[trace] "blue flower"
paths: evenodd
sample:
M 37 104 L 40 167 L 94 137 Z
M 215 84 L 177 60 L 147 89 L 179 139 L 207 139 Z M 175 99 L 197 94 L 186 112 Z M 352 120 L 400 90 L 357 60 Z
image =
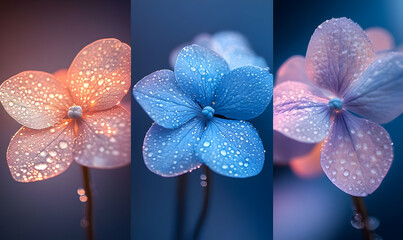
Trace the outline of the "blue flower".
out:
M 262 57 L 256 55 L 252 49 L 247 38 L 240 33 L 232 31 L 222 31 L 212 35 L 205 33 L 200 34 L 195 37 L 191 43 L 207 48 L 213 51 L 222 57 L 226 60 L 231 70 L 239 67 L 248 66 L 256 66 L 264 68 L 268 66 L 266 62 Z M 178 56 L 183 47 L 190 44 L 185 44 L 180 46 L 173 50 L 170 56 L 170 63 L 171 67 L 174 67 Z
M 324 172 L 335 185 L 346 193 L 356 196 L 365 196 L 373 192 L 378 188 L 388 171 L 393 161 L 393 146 L 389 135 L 385 129 L 379 125 L 393 120 L 403 112 L 403 54 L 391 53 L 377 59 L 371 42 L 359 25 L 346 18 L 327 20 L 317 28 L 311 38 L 306 55 L 305 64 L 306 73 L 287 73 L 290 78 L 297 75 L 300 79 L 293 81 L 285 81 L 277 85 L 274 90 L 274 102 L 273 106 L 274 118 L 273 129 L 295 140 L 310 143 L 315 143 L 324 140 L 321 151 L 321 165 Z
M 244 66 L 231 71 L 226 61 L 213 51 L 197 45 L 193 45 L 183 48 L 177 59 L 174 72 L 170 70 L 160 70 L 145 77 L 134 86 L 133 93 L 135 98 L 142 107 L 155 122 L 146 134 L 143 147 L 143 156 L 146 166 L 153 172 L 162 176 L 177 176 L 193 170 L 204 164 L 217 173 L 227 176 L 243 178 L 257 175 L 262 169 L 264 162 L 264 151 L 262 142 L 255 128 L 245 120 L 255 118 L 263 112 L 271 100 L 272 94 L 272 76 L 267 68 L 252 66 Z

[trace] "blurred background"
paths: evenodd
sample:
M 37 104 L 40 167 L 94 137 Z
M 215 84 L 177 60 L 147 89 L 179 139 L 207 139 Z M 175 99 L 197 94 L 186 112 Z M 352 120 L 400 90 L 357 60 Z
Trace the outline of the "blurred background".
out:
M 311 240 L 362 239 L 361 231 L 353 228 L 350 223 L 351 212 L 351 197 L 335 187 L 325 175 L 321 173 L 311 176 L 307 175 L 303 178 L 298 177 L 290 167 L 284 166 L 274 166 L 274 239 L 279 240 L 297 239 L 302 240 Z M 310 38 L 316 27 L 329 18 L 347 17 L 358 23 L 364 29 L 375 27 L 382 27 L 391 33 L 397 46 L 403 44 L 403 1 L 398 0 L 376 1 L 359 0 L 353 1 L 343 0 L 335 1 L 311 0 L 307 1 L 291 0 L 274 0 L 274 20 L 275 24 L 274 35 L 274 72 L 292 55 L 305 55 Z M 380 187 L 372 194 L 365 198 L 370 215 L 380 219 L 380 225 L 376 232 L 384 239 L 401 239 L 401 229 L 403 207 L 401 203 L 403 198 L 401 171 L 403 167 L 403 130 L 401 126 L 403 115 L 384 126 L 391 136 L 394 143 L 395 159 L 389 172 Z
M 273 42 L 272 37 L 272 8 L 273 4 L 271 0 L 257 0 L 253 1 L 239 0 L 222 0 L 218 1 L 208 0 L 177 0 L 173 1 L 156 0 L 152 1 L 132 1 L 132 35 L 133 57 L 132 73 L 135 83 L 152 72 L 162 69 L 170 69 L 169 62 L 169 56 L 172 50 L 181 44 L 192 40 L 197 34 L 205 32 L 212 34 L 224 30 L 235 30 L 245 35 L 249 40 L 254 51 L 265 58 L 269 66 L 273 66 L 272 51 Z M 210 206 L 204 227 L 201 234 L 201 239 L 230 239 L 234 240 L 257 239 L 270 239 L 272 234 L 272 106 L 270 104 L 266 111 L 257 118 L 251 121 L 258 130 L 266 150 L 266 160 L 263 170 L 258 176 L 246 179 L 236 179 L 212 174 Z M 178 178 L 164 178 L 149 171 L 144 164 L 141 153 L 144 136 L 153 122 L 140 107 L 137 102 L 132 102 L 132 123 L 134 127 L 132 137 L 133 156 L 132 165 L 132 239 L 174 239 L 176 211 L 176 193 Z M 183 230 L 188 236 L 193 230 L 202 207 L 202 189 L 200 183 L 201 169 L 188 173 L 188 179 L 185 226 Z
M 58 1 L 47 0 L 25 1 L 0 1 L 0 83 L 14 75 L 26 70 L 39 70 L 52 73 L 60 69 L 68 68 L 73 59 L 80 50 L 88 44 L 98 39 L 110 37 L 115 37 L 126 43 L 130 43 L 130 0 L 80 0 Z M 21 126 L 14 120 L 0 106 L 0 192 L 0 239 L 14 240 L 29 239 L 60 240 L 85 239 L 85 233 L 79 224 L 84 212 L 84 204 L 79 201 L 77 189 L 82 187 L 82 173 L 79 165 L 73 162 L 67 171 L 56 177 L 48 180 L 32 183 L 19 183 L 13 180 L 6 163 L 6 149 L 11 138 Z M 90 170 L 94 192 L 95 235 L 97 239 L 129 239 L 130 231 L 130 166 L 113 170 Z

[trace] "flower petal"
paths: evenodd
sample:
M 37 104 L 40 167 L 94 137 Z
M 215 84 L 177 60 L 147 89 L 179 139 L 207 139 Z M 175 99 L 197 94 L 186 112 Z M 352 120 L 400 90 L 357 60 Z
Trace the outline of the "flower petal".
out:
M 68 91 L 64 85 L 53 77 L 55 76 L 48 73 L 36 71 L 25 71 L 10 78 L 3 83 L 0 88 L 0 100 L 8 114 L 18 122 L 23 125 L 35 129 L 41 129 L 53 126 L 66 116 L 70 106 L 71 102 Z
M 161 126 L 167 128 L 175 128 L 183 124 L 201 112 L 201 109 L 196 102 L 193 101 L 190 96 L 183 91 L 178 84 L 172 71 L 168 70 L 162 70 L 153 73 L 145 77 L 136 84 L 133 89 L 133 95 L 150 117 Z
M 330 122 L 331 112 L 328 105 L 328 100 L 321 90 L 316 87 L 297 82 L 288 81 L 276 86 L 274 89 L 273 112 L 273 129 L 278 131 L 286 136 L 298 141 L 309 143 L 314 143 L 322 141 L 327 136 L 330 126 Z
M 366 29 L 365 32 L 368 37 L 372 43 L 374 47 L 375 52 L 390 50 L 390 49 L 394 48 L 394 40 L 392 35 L 386 30 L 382 28 L 377 27 L 373 27 L 373 28 Z
M 260 115 L 266 108 L 272 98 L 273 90 L 273 77 L 267 68 L 263 68 L 251 66 L 247 66 L 232 70 L 231 72 L 225 75 L 222 80 L 217 86 L 215 102 L 214 108 L 216 112 L 216 114 L 223 115 L 229 118 L 236 119 L 245 120 L 254 118 Z
M 9 145 L 7 153 L 7 162 L 11 173 L 14 179 L 19 182 L 33 182 L 47 179 L 58 175 L 65 171 L 70 165 L 73 160 L 73 151 L 74 129 L 72 124 L 69 124 L 71 120 L 69 120 L 62 123 L 46 129 L 34 129 L 23 127 L 14 135 Z
M 346 91 L 369 65 L 375 60 L 375 54 L 371 43 L 362 28 L 351 20 L 346 18 L 338 18 L 329 20 L 321 24 L 315 31 L 311 38 L 306 55 L 306 71 L 310 80 L 318 86 L 331 91 L 341 97 L 343 96 Z
M 90 44 L 81 50 L 76 57 L 69 68 L 68 77 L 70 90 L 75 104 L 80 106 L 85 110 L 97 111 L 107 109 L 112 107 L 119 103 L 126 94 L 130 87 L 131 83 L 131 48 L 126 44 L 116 39 L 101 39 Z
M 200 167 L 201 165 L 200 161 L 196 157 L 194 149 L 203 131 L 204 125 L 203 121 L 197 118 L 193 118 L 182 126 L 176 129 L 167 129 L 162 127 L 155 123 L 153 125 L 146 134 L 143 147 L 143 155 L 144 161 L 149 170 L 159 175 L 166 177 L 171 177 L 180 175 L 188 172 Z
M 292 159 L 308 155 L 317 144 L 311 143 L 307 143 L 301 142 L 285 136 L 277 131 L 273 131 L 273 163 L 275 164 L 284 165 L 289 164 Z
M 331 128 L 330 134 L 323 145 L 321 156 L 321 164 L 324 171 L 330 180 L 339 188 L 350 195 L 359 196 L 365 196 L 372 193 L 378 188 L 389 169 L 393 160 L 393 147 L 389 135 L 386 130 L 379 125 L 370 121 L 358 118 L 348 112 L 344 112 L 340 114 L 337 114 Z
M 259 174 L 263 167 L 265 157 L 263 145 L 257 131 L 250 123 L 243 121 L 221 119 L 219 118 L 213 118 L 208 124 L 206 129 L 203 134 L 197 148 L 196 147 L 197 155 L 201 161 L 214 171 L 225 176 L 241 178 L 250 177 Z
M 391 53 L 377 60 L 372 64 L 368 68 L 361 76 L 357 83 L 348 91 L 344 99 L 344 106 L 349 110 L 361 116 L 381 124 L 389 122 L 399 116 L 403 111 L 403 105 L 401 104 L 403 100 L 403 53 Z
M 193 97 L 204 107 L 209 105 L 213 102 L 216 86 L 221 80 L 223 75 L 229 72 L 229 67 L 225 60 L 214 52 L 208 49 L 196 45 L 193 45 L 183 48 L 177 59 L 175 67 L 175 76 L 181 88 Z
M 280 67 L 277 72 L 276 77 L 276 85 L 288 81 L 294 81 L 304 83 L 310 85 L 312 84 L 308 78 L 305 68 L 305 59 L 304 57 L 299 55 L 295 55 L 287 59 Z
M 78 123 L 78 135 L 75 142 L 74 149 L 74 159 L 81 165 L 93 168 L 108 169 L 121 167 L 130 164 L 131 146 L 131 126 L 130 113 L 120 106 L 116 106 L 104 111 L 100 111 L 86 115 Z

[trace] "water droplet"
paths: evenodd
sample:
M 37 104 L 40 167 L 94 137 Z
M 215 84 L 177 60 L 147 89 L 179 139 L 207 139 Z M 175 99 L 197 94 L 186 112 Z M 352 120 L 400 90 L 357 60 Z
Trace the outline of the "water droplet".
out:
M 364 227 L 364 223 L 362 217 L 362 216 L 359 212 L 355 211 L 354 211 L 350 221 L 352 226 L 357 229 L 362 229 Z
M 221 155 L 226 156 L 227 152 L 224 150 L 222 150 L 220 151 Z
M 57 152 L 53 150 L 51 150 L 50 152 L 49 150 L 49 154 L 51 157 L 55 157 L 57 154 Z
M 210 142 L 206 141 L 206 143 L 205 141 L 203 145 L 206 147 L 210 146 Z
M 64 141 L 61 141 L 59 144 L 60 148 L 62 149 L 66 149 L 68 147 L 68 143 Z
M 40 164 L 37 164 L 33 167 L 37 170 L 44 170 L 49 166 L 47 164 L 43 163 L 38 163 Z
M 349 177 L 350 172 L 347 170 L 346 169 L 343 173 L 343 175 L 347 177 L 348 175 Z
M 366 223 L 365 224 L 367 228 L 368 229 L 372 231 L 378 228 L 380 224 L 379 220 L 377 218 L 370 216 L 366 219 Z

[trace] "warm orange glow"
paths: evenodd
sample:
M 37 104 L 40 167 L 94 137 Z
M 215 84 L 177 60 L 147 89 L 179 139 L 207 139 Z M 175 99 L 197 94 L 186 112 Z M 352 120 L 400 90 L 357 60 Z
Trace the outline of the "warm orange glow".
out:
M 389 50 L 393 48 L 394 48 L 394 40 L 391 34 L 386 30 L 382 28 L 377 27 L 373 27 L 373 28 L 366 29 L 365 31 L 368 37 L 371 41 L 373 45 L 376 52 L 380 51 Z
M 306 155 L 292 159 L 290 163 L 290 166 L 294 173 L 300 177 L 305 178 L 310 178 L 315 177 L 320 175 L 324 172 L 323 171 L 320 164 L 320 156 L 322 143 L 318 143 L 312 150 L 311 152 Z
M 0 100 L 9 115 L 24 126 L 15 135 L 10 142 L 7 153 L 8 166 L 14 179 L 20 182 L 32 182 L 51 178 L 65 171 L 70 165 L 73 160 L 87 167 L 106 168 L 114 168 L 130 164 L 130 114 L 120 106 L 116 106 L 125 95 L 130 87 L 131 74 L 130 70 L 131 66 L 130 46 L 116 39 L 101 39 L 86 46 L 76 57 L 68 70 L 64 69 L 51 74 L 38 71 L 26 71 L 9 78 L 0 87 Z M 85 190 L 82 195 L 79 188 L 80 200 L 86 202 Z M 69 111 L 72 106 L 79 106 L 79 112 Z
M 86 195 L 83 195 L 79 197 L 80 201 L 83 202 L 87 202 L 88 198 Z
M 83 188 L 79 188 L 77 191 L 78 195 L 83 196 L 81 195 L 85 195 L 85 190 Z

